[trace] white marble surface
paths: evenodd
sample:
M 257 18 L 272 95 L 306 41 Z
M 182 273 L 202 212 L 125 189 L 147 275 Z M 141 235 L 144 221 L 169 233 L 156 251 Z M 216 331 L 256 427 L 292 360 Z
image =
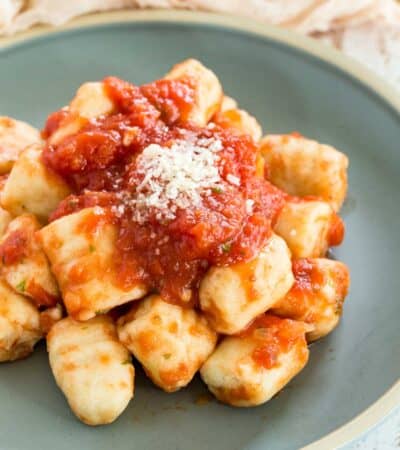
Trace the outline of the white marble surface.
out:
M 400 449 L 400 406 L 380 424 L 352 443 L 342 448 L 342 450 L 391 450 Z

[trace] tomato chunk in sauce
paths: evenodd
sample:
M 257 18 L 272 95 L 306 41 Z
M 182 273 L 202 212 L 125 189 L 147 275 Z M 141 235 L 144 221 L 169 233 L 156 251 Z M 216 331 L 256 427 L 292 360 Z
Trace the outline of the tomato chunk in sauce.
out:
M 257 147 L 249 136 L 238 136 L 213 124 L 201 128 L 187 121 L 194 99 L 194 89 L 190 81 L 161 80 L 139 87 L 114 77 L 104 79 L 105 90 L 116 106 L 115 114 L 90 120 L 79 132 L 65 138 L 56 145 L 47 144 L 43 153 L 43 162 L 68 182 L 74 194 L 63 201 L 52 215 L 51 221 L 89 206 L 101 206 L 108 211 L 110 220 L 118 226 L 119 234 L 115 250 L 115 259 L 118 270 L 118 282 L 126 288 L 139 281 L 158 291 L 166 300 L 192 306 L 197 302 L 197 286 L 209 265 L 226 265 L 250 259 L 258 254 L 271 235 L 271 225 L 284 204 L 284 194 L 259 175 L 259 157 Z M 51 114 L 43 135 L 48 138 L 68 119 L 64 112 Z M 181 171 L 175 173 L 171 165 L 174 155 L 179 159 Z M 150 159 L 150 154 L 159 154 L 163 163 Z M 192 164 L 197 173 L 187 173 Z M 164 182 L 171 173 L 171 182 Z M 186 147 L 194 162 L 185 152 Z M 196 193 L 196 181 L 200 187 Z

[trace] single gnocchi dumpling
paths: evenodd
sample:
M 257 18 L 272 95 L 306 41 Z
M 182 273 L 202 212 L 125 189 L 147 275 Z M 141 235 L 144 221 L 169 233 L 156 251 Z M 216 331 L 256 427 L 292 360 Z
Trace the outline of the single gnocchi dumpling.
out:
M 343 222 L 340 218 L 333 210 L 329 203 L 318 200 L 296 199 L 289 199 L 284 206 L 278 216 L 274 227 L 274 231 L 285 240 L 292 254 L 292 258 L 307 258 L 320 257 L 325 255 L 329 247 L 338 245 L 342 242 L 344 235 L 344 226 Z
M 272 235 L 265 248 L 253 260 L 236 264 L 226 267 L 212 267 L 202 280 L 199 291 L 200 307 L 205 314 L 216 331 L 225 334 L 234 334 L 244 329 L 254 318 L 268 310 L 290 290 L 294 281 L 291 266 L 290 252 L 284 240 L 276 235 Z
M 338 325 L 341 315 L 343 302 L 348 292 L 350 281 L 349 271 L 346 265 L 338 261 L 321 258 L 315 259 L 300 259 L 293 262 L 293 270 L 295 277 L 295 283 L 287 295 L 274 306 L 271 312 L 277 315 L 305 322 L 313 326 L 312 330 L 307 333 L 307 339 L 312 342 L 330 333 Z
M 195 59 L 188 59 L 174 66 L 164 78 L 171 80 L 188 80 L 193 84 L 195 92 L 194 102 L 185 120 L 200 126 L 205 126 L 212 117 L 219 109 L 223 95 L 222 87 L 216 75 Z
M 200 370 L 201 377 L 209 389 L 221 402 L 240 407 L 256 406 L 265 403 L 283 388 L 307 363 L 309 354 L 305 337 L 307 327 L 302 323 L 286 319 L 282 319 L 269 315 L 263 315 L 254 322 L 250 328 L 240 335 L 225 337 Z
M 28 299 L 12 290 L 5 281 L 0 279 L 0 362 L 11 361 L 24 358 L 31 354 L 36 343 L 42 338 L 42 334 L 40 326 L 39 313 L 37 309 Z
M 118 332 L 120 340 L 142 364 L 146 373 L 154 383 L 167 392 L 173 392 L 187 385 L 215 347 L 217 335 L 210 327 L 204 317 L 192 310 L 165 302 L 157 295 L 153 295 L 142 301 L 138 306 L 134 305 L 128 314 L 118 320 Z
M 74 214 L 61 217 L 40 230 L 39 235 L 45 252 L 50 261 L 52 270 L 59 285 L 67 312 L 74 318 L 78 320 L 88 320 L 97 314 L 101 314 L 120 304 L 143 297 L 146 293 L 146 287 L 139 282 L 125 286 L 118 276 L 115 261 L 117 254 L 115 246 L 118 233 L 117 227 L 112 223 L 105 209 L 98 207 L 84 209 Z
M 65 182 L 55 173 L 46 168 L 41 159 L 42 149 L 42 145 L 32 145 L 23 151 L 13 167 L 1 194 L 1 206 L 15 216 L 25 213 L 31 213 L 38 217 L 40 221 L 46 221 L 50 213 L 56 208 L 60 201 L 66 197 L 70 192 L 70 190 Z
M 254 117 L 250 115 L 247 111 L 241 109 L 233 108 L 218 112 L 214 117 L 212 121 L 223 128 L 230 130 L 232 134 L 243 135 L 247 135 L 251 136 L 254 141 L 257 142 L 259 141 L 262 135 L 262 130 L 260 125 Z
M 268 169 L 268 179 L 278 187 L 295 196 L 317 196 L 331 204 L 335 211 L 339 210 L 345 198 L 347 190 L 347 177 L 348 159 L 343 153 L 328 145 L 324 145 L 296 134 L 290 135 L 268 135 L 263 138 L 260 145 L 261 152 L 265 159 Z
M 134 389 L 134 368 L 128 351 L 118 340 L 115 326 L 111 318 L 107 316 L 100 316 L 83 323 L 75 321 L 69 317 L 61 320 L 54 325 L 47 336 L 47 346 L 51 368 L 57 384 L 64 394 L 73 412 L 80 420 L 89 425 L 101 425 L 113 422 L 124 410 L 133 397 Z
M 99 117 L 103 115 L 108 115 L 112 113 L 115 107 L 112 101 L 106 92 L 103 82 L 87 82 L 82 84 L 77 91 L 75 96 L 70 103 L 69 110 L 72 114 L 78 115 L 87 119 L 91 119 Z
M 49 143 L 52 145 L 57 145 L 66 137 L 76 133 L 80 130 L 87 124 L 89 120 L 105 115 L 109 115 L 114 111 L 115 107 L 112 101 L 107 94 L 103 82 L 88 82 L 81 85 L 68 107 L 64 109 L 65 113 L 64 119 L 60 122 L 59 126 L 49 137 Z
M 39 131 L 27 123 L 4 116 L 0 116 L 0 174 L 4 174 L 9 172 L 22 151 L 28 146 L 32 144 L 36 144 L 41 142 L 41 137 Z
M 51 274 L 49 263 L 36 234 L 41 227 L 34 215 L 30 214 L 24 214 L 11 221 L 4 235 L 0 241 L 1 271 L 4 278 L 11 287 L 19 293 L 31 297 L 34 302 L 37 306 L 55 306 L 59 296 L 58 287 L 52 273 Z

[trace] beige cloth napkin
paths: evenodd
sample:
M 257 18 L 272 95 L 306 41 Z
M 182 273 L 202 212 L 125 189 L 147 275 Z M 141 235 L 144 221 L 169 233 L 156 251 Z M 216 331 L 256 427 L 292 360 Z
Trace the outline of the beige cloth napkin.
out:
M 78 15 L 96 11 L 126 8 L 181 8 L 223 12 L 246 16 L 299 31 L 330 43 L 366 65 L 400 89 L 400 4 L 395 0 L 184 0 L 14 0 L 0 0 L 0 34 L 11 34 L 40 23 L 59 25 Z

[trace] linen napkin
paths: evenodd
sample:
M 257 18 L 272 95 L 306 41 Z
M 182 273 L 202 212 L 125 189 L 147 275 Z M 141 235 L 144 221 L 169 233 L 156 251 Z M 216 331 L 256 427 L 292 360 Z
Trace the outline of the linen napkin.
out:
M 302 32 L 335 46 L 348 55 L 360 61 L 400 89 L 400 4 L 395 0 L 229 0 L 63 0 L 0 0 L 0 34 L 12 34 L 38 24 L 61 25 L 76 16 L 91 12 L 127 8 L 178 8 L 230 13 L 248 17 Z

